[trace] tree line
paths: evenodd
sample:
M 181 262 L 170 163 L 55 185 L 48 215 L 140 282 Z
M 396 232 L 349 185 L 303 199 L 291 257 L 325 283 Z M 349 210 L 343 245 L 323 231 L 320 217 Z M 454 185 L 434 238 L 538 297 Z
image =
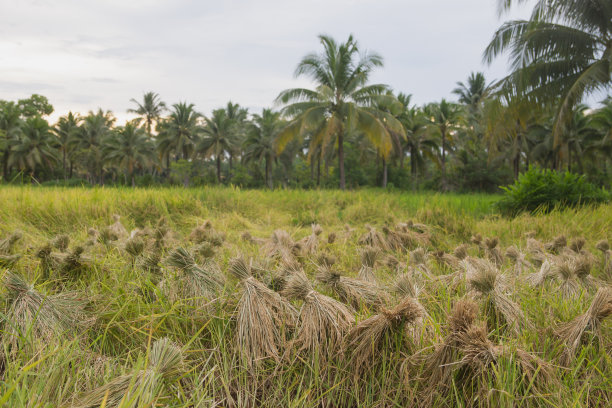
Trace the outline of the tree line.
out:
M 507 77 L 489 83 L 482 73 L 473 73 L 452 90 L 454 101 L 445 99 L 419 106 L 413 103 L 409 94 L 395 92 L 387 85 L 370 83 L 370 73 L 384 65 L 381 55 L 363 51 L 352 35 L 343 43 L 324 35 L 319 36 L 323 51 L 306 55 L 299 63 L 294 74 L 310 78 L 314 87 L 283 90 L 274 102 L 274 107 L 254 113 L 232 101 L 204 116 L 192 103 L 183 102 L 167 105 L 156 92 L 146 92 L 140 100 L 131 99 L 136 119 L 118 127 L 113 112 L 100 110 L 83 115 L 70 112 L 51 125 L 46 118 L 54 109 L 45 96 L 35 95 L 19 101 L 0 101 L 0 155 L 3 182 L 71 183 L 144 185 L 161 184 L 233 184 L 248 187 L 329 187 L 388 186 L 450 190 L 494 191 L 498 186 L 509 182 L 531 165 L 583 174 L 598 185 L 610 186 L 610 160 L 612 148 L 612 98 L 606 97 L 598 106 L 590 107 L 579 103 L 593 93 L 610 90 L 612 60 L 612 1 L 588 2 L 573 0 L 551 0 L 537 3 L 530 20 L 505 22 L 497 31 L 483 55 L 487 63 L 502 55 L 509 55 L 512 71 Z M 513 2 L 499 0 L 503 10 Z

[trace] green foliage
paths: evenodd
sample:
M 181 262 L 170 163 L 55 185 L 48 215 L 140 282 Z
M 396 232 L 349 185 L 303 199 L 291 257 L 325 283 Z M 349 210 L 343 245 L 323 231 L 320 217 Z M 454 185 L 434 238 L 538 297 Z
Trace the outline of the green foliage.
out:
M 568 172 L 560 172 L 532 167 L 526 172 L 520 175 L 518 180 L 513 184 L 502 188 L 505 192 L 504 197 L 495 205 L 505 214 L 514 215 L 526 211 L 533 213 L 539 211 L 548 212 L 555 208 L 575 207 L 580 205 L 605 202 L 610 200 L 610 193 L 603 189 L 599 188 L 585 180 L 584 176 L 579 175 Z

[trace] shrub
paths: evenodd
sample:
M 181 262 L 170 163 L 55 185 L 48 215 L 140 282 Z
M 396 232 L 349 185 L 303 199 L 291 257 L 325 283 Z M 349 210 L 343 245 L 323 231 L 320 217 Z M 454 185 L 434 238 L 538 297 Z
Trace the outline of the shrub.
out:
M 574 207 L 580 205 L 604 202 L 610 200 L 610 195 L 606 190 L 598 188 L 587 181 L 583 176 L 567 172 L 560 172 L 532 167 L 526 172 L 520 175 L 514 184 L 501 188 L 505 191 L 504 197 L 495 204 L 501 212 L 510 215 L 514 215 L 526 211 L 533 212 L 540 211 L 547 212 L 555 208 Z

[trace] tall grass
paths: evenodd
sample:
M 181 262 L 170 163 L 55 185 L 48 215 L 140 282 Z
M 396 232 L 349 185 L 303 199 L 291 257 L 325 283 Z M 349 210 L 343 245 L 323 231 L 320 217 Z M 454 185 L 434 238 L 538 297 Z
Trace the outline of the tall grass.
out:
M 474 234 L 499 238 L 501 248 L 515 245 L 524 252 L 527 233 L 532 231 L 544 242 L 560 235 L 587 238 L 586 248 L 595 254 L 597 241 L 611 238 L 612 205 L 522 215 L 513 219 L 497 216 L 492 208 L 496 196 L 389 192 L 377 190 L 341 191 L 243 191 L 231 188 L 178 189 L 80 188 L 0 187 L 0 239 L 17 229 L 24 232 L 14 251 L 24 255 L 11 271 L 22 276 L 41 296 L 50 297 L 66 291 L 80 294 L 88 324 L 79 332 L 67 331 L 37 344 L 33 330 L 20 330 L 29 347 L 18 347 L 6 337 L 15 331 L 5 330 L 0 334 L 0 407 L 71 406 L 120 377 L 137 394 L 140 377 L 151 366 L 150 357 L 154 341 L 168 336 L 183 351 L 184 363 L 179 377 L 151 390 L 148 400 L 161 406 L 236 406 L 341 407 L 420 406 L 424 364 L 417 359 L 406 361 L 407 350 L 428 353 L 446 335 L 447 318 L 457 300 L 467 296 L 469 287 L 462 283 L 455 289 L 431 282 L 419 283 L 419 301 L 427 312 L 427 338 L 415 338 L 403 331 L 385 331 L 365 373 L 356 379 L 346 373 L 351 369 L 349 350 L 344 358 L 336 352 L 319 362 L 315 353 L 259 361 L 255 369 L 245 365 L 236 341 L 240 281 L 227 273 L 228 262 L 239 253 L 263 262 L 259 245 L 240 239 L 244 230 L 259 238 L 267 238 L 278 228 L 286 229 L 296 241 L 311 234 L 312 222 L 339 236 L 334 244 L 320 243 L 323 251 L 337 259 L 334 269 L 354 279 L 362 265 L 357 240 L 369 224 L 379 229 L 412 220 L 432 227 L 431 249 L 450 251 Z M 177 245 L 187 245 L 190 231 L 207 219 L 227 238 L 214 256 L 228 280 L 215 298 L 199 302 L 170 300 L 150 274 L 126 257 L 121 246 L 94 246 L 89 269 L 72 280 L 44 280 L 35 252 L 58 234 L 69 234 L 71 247 L 86 242 L 89 227 L 100 229 L 113 223 L 113 214 L 119 214 L 126 229 L 154 227 L 163 216 L 174 233 Z M 606 339 L 612 338 L 611 322 L 604 320 L 598 328 L 602 341 L 585 341 L 567 368 L 554 367 L 559 380 L 542 391 L 528 382 L 511 357 L 504 357 L 482 380 L 491 391 L 476 402 L 457 384 L 450 384 L 450 393 L 438 395 L 432 404 L 439 406 L 605 406 L 612 401 L 612 361 Z M 575 298 L 560 297 L 553 283 L 534 288 L 517 278 L 512 281 L 512 297 L 535 329 L 514 333 L 499 326 L 488 327 L 496 344 L 528 351 L 547 361 L 556 361 L 563 347 L 551 329 L 587 312 L 595 294 L 582 287 Z M 387 288 L 399 272 L 380 263 L 374 272 L 379 283 Z M 380 313 L 375 309 L 362 304 L 356 314 L 358 324 Z M 318 267 L 312 260 L 303 261 L 304 272 L 312 283 Z M 602 266 L 597 263 L 592 272 L 596 278 L 610 282 Z M 336 297 L 325 285 L 315 283 L 312 289 L 327 296 Z M 444 274 L 443 267 L 430 262 L 431 273 Z M 395 253 L 400 263 L 409 264 L 409 254 Z M 174 247 L 158 250 L 163 261 Z M 513 266 L 506 260 L 501 270 L 513 272 Z M 11 300 L 2 286 L 4 307 Z M 345 223 L 357 230 L 347 236 Z M 486 318 L 487 310 L 479 310 L 479 320 Z M 119 406 L 133 406 L 127 398 Z M 472 246 L 469 254 L 474 257 L 478 250 Z

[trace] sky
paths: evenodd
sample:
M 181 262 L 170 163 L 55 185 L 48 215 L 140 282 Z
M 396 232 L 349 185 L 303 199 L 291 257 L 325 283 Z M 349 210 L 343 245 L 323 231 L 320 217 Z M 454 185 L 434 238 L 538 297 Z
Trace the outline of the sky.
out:
M 523 6 L 499 18 L 496 0 L 215 0 L 0 0 L 0 99 L 15 100 L 37 93 L 47 96 L 55 108 L 52 120 L 69 111 L 85 113 L 100 108 L 113 111 L 120 124 L 132 116 L 125 112 L 134 105 L 130 98 L 141 100 L 143 92 L 154 91 L 169 105 L 181 101 L 195 104 L 197 110 L 205 114 L 231 100 L 256 112 L 265 107 L 274 107 L 274 100 L 282 89 L 311 85 L 307 78 L 295 78 L 293 74 L 297 64 L 304 55 L 322 50 L 317 35 L 326 33 L 343 42 L 352 32 L 362 49 L 379 53 L 386 64 L 372 74 L 371 82 L 388 84 L 397 92 L 410 93 L 417 104 L 453 98 L 451 91 L 473 71 L 484 71 L 488 80 L 504 77 L 506 70 L 506 60 L 502 58 L 489 67 L 482 63 L 482 53 L 497 28 L 508 18 L 529 16 L 530 6 Z

